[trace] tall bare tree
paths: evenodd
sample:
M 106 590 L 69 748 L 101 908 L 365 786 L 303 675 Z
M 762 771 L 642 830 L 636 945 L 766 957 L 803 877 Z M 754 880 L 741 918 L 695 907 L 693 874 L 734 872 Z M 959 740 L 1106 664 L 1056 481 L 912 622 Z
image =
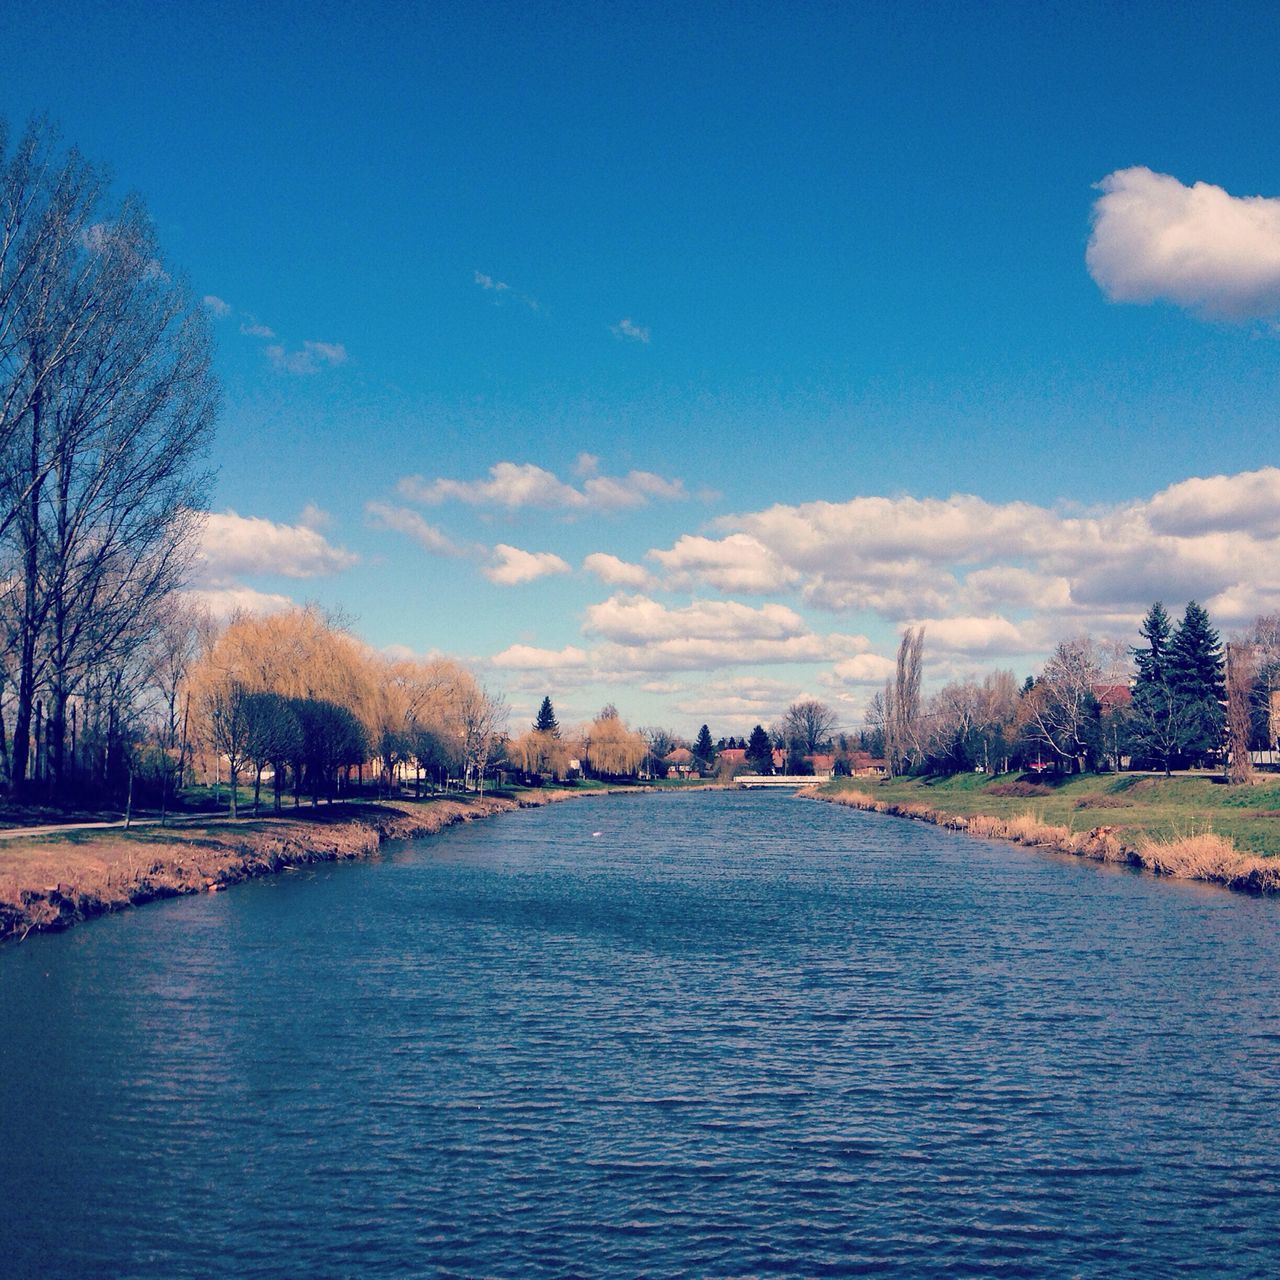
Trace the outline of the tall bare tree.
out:
M 885 748 L 891 774 L 895 775 L 908 771 L 912 763 L 920 758 L 922 750 L 921 695 L 924 630 L 922 626 L 917 628 L 908 627 L 904 632 L 898 649 L 895 677 L 886 684 L 882 702 L 884 721 Z
M 1236 643 L 1225 646 L 1227 708 L 1226 719 L 1228 746 L 1226 766 L 1226 779 L 1233 784 L 1245 784 L 1253 781 L 1254 773 L 1251 753 L 1252 709 L 1251 705 L 1256 672 L 1252 651 L 1248 645 Z
M 14 243 L 31 244 L 14 256 L 15 276 L 0 293 L 0 334 L 0 531 L 8 535 L 15 585 L 9 611 L 17 663 L 10 780 L 20 790 L 29 774 L 32 710 L 41 688 L 47 701 L 47 767 L 55 788 L 63 781 L 67 705 L 89 670 L 142 646 L 157 612 L 184 578 L 208 485 L 202 465 L 217 407 L 207 321 L 184 287 L 165 270 L 147 212 L 135 197 L 116 209 L 106 209 L 104 177 L 73 153 L 55 167 L 53 137 L 36 125 L 1 174 L 5 187 L 0 203 L 18 228 Z

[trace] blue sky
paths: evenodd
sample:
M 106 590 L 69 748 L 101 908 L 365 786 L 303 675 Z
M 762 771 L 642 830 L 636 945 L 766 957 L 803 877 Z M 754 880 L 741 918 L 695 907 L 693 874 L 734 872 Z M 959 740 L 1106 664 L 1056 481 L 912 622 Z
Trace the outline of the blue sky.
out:
M 372 643 L 463 655 L 510 698 L 518 720 L 548 691 L 572 718 L 612 697 L 633 720 L 738 733 L 811 692 L 856 721 L 904 624 L 926 622 L 934 680 L 1002 664 L 1027 672 L 1055 639 L 1084 629 L 1122 636 L 1145 600 L 1200 595 L 1227 629 L 1279 601 L 1275 407 L 1280 401 L 1280 213 L 1238 198 L 1280 195 L 1280 144 L 1271 110 L 1279 26 L 1273 8 L 947 5 L 98 5 L 10 0 L 0 15 L 0 109 L 14 124 L 39 111 L 149 203 L 170 260 L 211 303 L 225 403 L 214 455 L 220 469 L 203 589 L 223 605 L 309 598 L 345 607 Z M 1104 207 L 1096 184 L 1122 173 Z

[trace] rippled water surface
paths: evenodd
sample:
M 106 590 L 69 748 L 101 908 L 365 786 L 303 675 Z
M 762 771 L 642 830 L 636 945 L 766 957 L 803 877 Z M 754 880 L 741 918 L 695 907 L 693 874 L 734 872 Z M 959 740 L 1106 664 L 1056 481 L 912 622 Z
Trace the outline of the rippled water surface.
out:
M 1280 1274 L 1280 904 L 960 838 L 931 828 L 768 794 L 598 798 L 510 816 L 391 850 L 379 861 L 277 877 L 224 894 L 160 904 L 0 951 L 0 1272 L 16 1275 L 502 1276 L 1001 1275 L 1128 1277 Z

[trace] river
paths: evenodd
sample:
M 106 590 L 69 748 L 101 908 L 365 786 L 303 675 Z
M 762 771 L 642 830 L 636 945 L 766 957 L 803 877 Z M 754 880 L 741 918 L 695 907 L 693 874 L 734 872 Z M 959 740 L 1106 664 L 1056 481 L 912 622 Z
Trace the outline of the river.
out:
M 0 1254 L 6 1275 L 307 1276 L 1276 1276 L 1280 1264 L 1280 903 L 958 836 L 936 828 L 767 793 L 598 798 L 513 814 L 386 850 L 379 859 L 279 876 L 221 893 L 157 904 L 0 951 Z

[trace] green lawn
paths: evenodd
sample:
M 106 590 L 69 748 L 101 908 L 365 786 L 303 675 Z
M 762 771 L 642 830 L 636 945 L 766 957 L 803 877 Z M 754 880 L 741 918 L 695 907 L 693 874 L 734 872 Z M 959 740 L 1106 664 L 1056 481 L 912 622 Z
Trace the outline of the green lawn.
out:
M 898 779 L 882 782 L 871 779 L 841 779 L 828 784 L 827 791 L 855 790 L 886 802 L 923 804 L 935 809 L 962 815 L 984 814 L 1007 818 L 1026 813 L 1045 823 L 1084 832 L 1099 826 L 1112 827 L 1123 844 L 1135 844 L 1140 834 L 1163 840 L 1210 831 L 1229 838 L 1239 850 L 1266 855 L 1280 855 L 1280 777 L 1265 774 L 1255 786 L 1232 787 L 1206 776 L 1082 775 L 1059 783 L 1037 786 L 1033 795 L 1000 794 L 1004 791 L 1023 789 L 1016 774 L 992 778 L 978 773 L 938 779 Z

